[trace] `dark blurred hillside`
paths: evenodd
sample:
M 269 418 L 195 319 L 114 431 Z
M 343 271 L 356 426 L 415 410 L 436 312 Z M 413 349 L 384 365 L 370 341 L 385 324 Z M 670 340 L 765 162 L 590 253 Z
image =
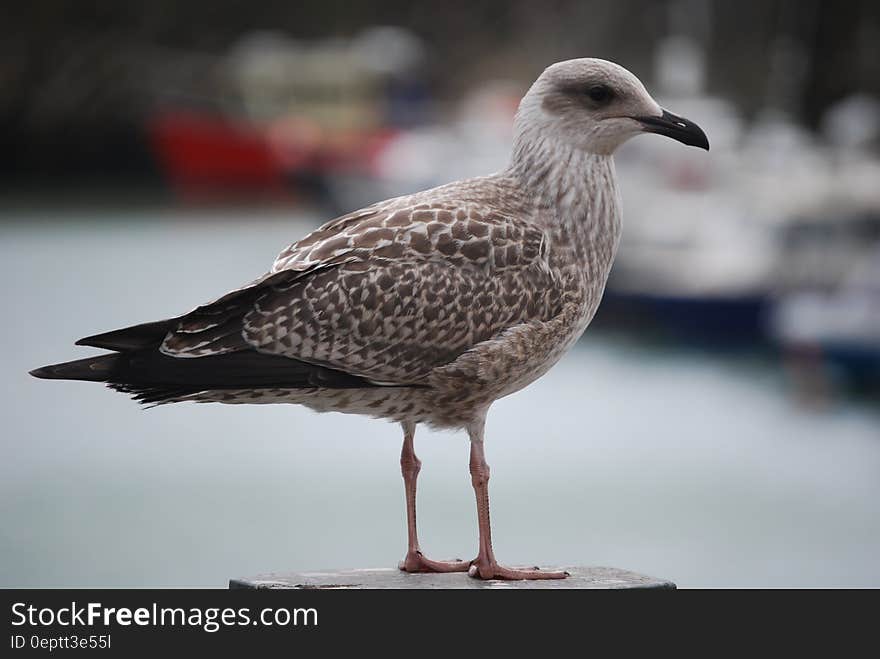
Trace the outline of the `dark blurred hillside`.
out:
M 303 39 L 347 37 L 370 25 L 405 26 L 425 42 L 427 88 L 435 99 L 455 98 L 477 81 L 500 76 L 529 82 L 549 62 L 576 56 L 599 56 L 619 61 L 650 82 L 654 48 L 659 39 L 674 33 L 685 35 L 702 44 L 708 55 L 708 91 L 731 99 L 748 115 L 762 107 L 778 104 L 813 127 L 827 106 L 858 90 L 880 93 L 880 3 L 869 1 L 774 0 L 757 2 L 681 0 L 557 0 L 550 2 L 475 0 L 468 2 L 408 2 L 393 0 L 371 3 L 306 0 L 295 2 L 180 2 L 171 0 L 98 2 L 40 0 L 6 4 L 0 24 L 0 173 L 7 184 L 27 178 L 94 176 L 102 179 L 155 177 L 155 166 L 145 137 L 144 120 L 157 104 L 173 98 L 191 105 L 222 105 L 228 92 L 218 62 L 244 34 L 268 30 Z

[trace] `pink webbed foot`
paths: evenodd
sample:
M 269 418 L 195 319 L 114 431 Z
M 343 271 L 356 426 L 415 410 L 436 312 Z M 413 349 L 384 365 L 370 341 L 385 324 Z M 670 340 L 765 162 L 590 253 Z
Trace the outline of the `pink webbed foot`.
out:
M 410 573 L 439 573 L 466 572 L 471 563 L 457 559 L 451 561 L 435 561 L 424 557 L 420 551 L 412 551 L 407 554 L 404 560 L 399 562 L 398 567 L 402 571 Z
M 481 561 L 479 559 L 472 562 L 468 571 L 470 577 L 486 580 L 496 579 L 501 580 L 538 580 L 563 579 L 570 576 L 568 572 L 562 571 L 545 571 L 536 566 L 528 569 L 512 568 L 504 567 L 493 561 Z

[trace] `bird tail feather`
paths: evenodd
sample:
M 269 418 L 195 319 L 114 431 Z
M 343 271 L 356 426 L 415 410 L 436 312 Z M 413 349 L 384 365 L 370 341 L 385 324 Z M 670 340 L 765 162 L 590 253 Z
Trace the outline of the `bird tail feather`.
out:
M 109 354 L 45 366 L 30 371 L 30 375 L 43 379 L 79 380 L 83 381 L 104 382 L 108 381 L 116 369 L 120 358 L 120 354 Z
M 359 376 L 277 355 L 269 355 L 252 351 L 232 353 L 196 358 L 176 358 L 163 354 L 154 348 L 148 348 L 143 350 L 108 354 L 47 366 L 29 372 L 36 378 L 103 382 L 114 389 L 131 395 L 142 403 L 173 402 L 189 395 L 208 390 L 287 388 L 369 388 L 376 385 Z

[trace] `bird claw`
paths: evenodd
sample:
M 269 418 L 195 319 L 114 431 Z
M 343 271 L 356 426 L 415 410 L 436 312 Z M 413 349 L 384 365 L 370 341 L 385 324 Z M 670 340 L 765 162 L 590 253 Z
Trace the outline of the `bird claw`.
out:
M 424 557 L 421 551 L 413 551 L 407 553 L 405 559 L 399 562 L 398 567 L 401 571 L 412 573 L 439 573 L 462 572 L 467 571 L 470 563 L 457 559 L 450 561 L 435 561 Z
M 500 566 L 497 562 L 481 561 L 476 560 L 471 563 L 468 573 L 469 577 L 485 580 L 537 580 L 564 579 L 571 575 L 565 571 L 545 571 L 536 566 L 530 569 L 510 568 Z

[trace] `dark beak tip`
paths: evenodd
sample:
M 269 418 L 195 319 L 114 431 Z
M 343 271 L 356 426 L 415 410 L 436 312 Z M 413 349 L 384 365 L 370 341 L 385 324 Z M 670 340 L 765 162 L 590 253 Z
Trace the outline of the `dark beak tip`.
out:
M 660 116 L 642 117 L 636 118 L 642 125 L 645 131 L 662 135 L 669 137 L 686 145 L 701 148 L 709 152 L 710 148 L 708 139 L 704 131 L 696 124 L 684 118 L 664 110 Z
M 692 122 L 687 122 L 694 135 L 694 141 L 691 145 L 708 151 L 710 150 L 710 144 L 707 136 L 701 128 Z

